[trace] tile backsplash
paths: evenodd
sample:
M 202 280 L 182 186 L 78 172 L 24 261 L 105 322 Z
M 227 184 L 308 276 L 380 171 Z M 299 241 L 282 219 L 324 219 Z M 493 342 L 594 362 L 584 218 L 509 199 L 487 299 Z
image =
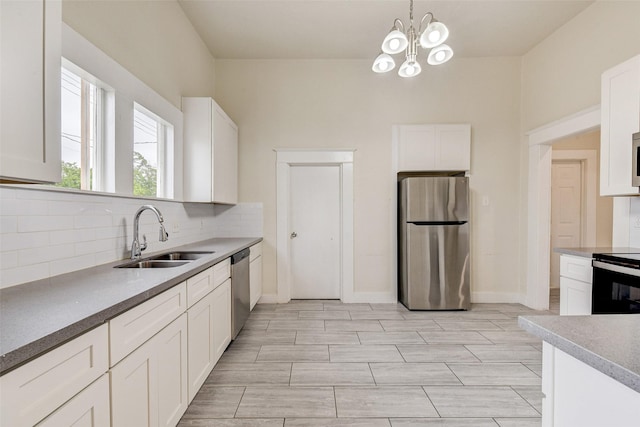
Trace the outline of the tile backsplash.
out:
M 215 237 L 262 237 L 262 203 L 244 203 L 232 206 L 135 199 L 115 196 L 86 194 L 2 186 L 0 190 L 0 289 L 77 270 L 128 258 L 132 239 L 133 217 L 138 208 L 145 204 L 152 204 L 161 211 L 169 238 L 167 242 L 158 242 L 158 222 L 153 212 L 143 212 L 140 222 L 140 235 L 146 234 L 148 245 L 147 253 L 158 251 Z

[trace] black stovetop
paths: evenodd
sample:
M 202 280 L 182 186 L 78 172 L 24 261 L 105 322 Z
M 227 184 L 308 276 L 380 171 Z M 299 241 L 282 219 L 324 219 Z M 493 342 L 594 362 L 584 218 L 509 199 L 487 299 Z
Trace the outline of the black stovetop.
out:
M 624 265 L 630 267 L 640 269 L 640 253 L 604 253 L 600 254 L 593 254 L 594 259 L 598 261 L 606 262 L 620 265 Z

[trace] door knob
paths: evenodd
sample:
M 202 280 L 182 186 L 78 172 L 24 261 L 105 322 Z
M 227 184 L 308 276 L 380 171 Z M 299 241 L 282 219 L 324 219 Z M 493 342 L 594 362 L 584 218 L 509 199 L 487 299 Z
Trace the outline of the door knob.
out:
M 297 234 L 296 232 L 292 232 L 290 236 L 291 239 L 295 238 L 296 236 L 297 238 Z

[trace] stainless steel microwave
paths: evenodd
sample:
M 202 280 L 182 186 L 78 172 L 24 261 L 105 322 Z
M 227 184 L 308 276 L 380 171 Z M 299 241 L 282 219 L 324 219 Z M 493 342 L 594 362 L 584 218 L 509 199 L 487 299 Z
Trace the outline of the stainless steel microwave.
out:
M 640 132 L 639 132 L 632 135 L 632 145 L 633 149 L 632 154 L 632 185 L 640 188 Z

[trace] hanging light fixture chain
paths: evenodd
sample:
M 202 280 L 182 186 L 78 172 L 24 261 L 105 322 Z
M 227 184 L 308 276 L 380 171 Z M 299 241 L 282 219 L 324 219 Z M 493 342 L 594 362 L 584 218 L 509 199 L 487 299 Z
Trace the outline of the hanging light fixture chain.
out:
M 413 0 L 410 0 L 410 26 L 414 25 L 413 24 Z

